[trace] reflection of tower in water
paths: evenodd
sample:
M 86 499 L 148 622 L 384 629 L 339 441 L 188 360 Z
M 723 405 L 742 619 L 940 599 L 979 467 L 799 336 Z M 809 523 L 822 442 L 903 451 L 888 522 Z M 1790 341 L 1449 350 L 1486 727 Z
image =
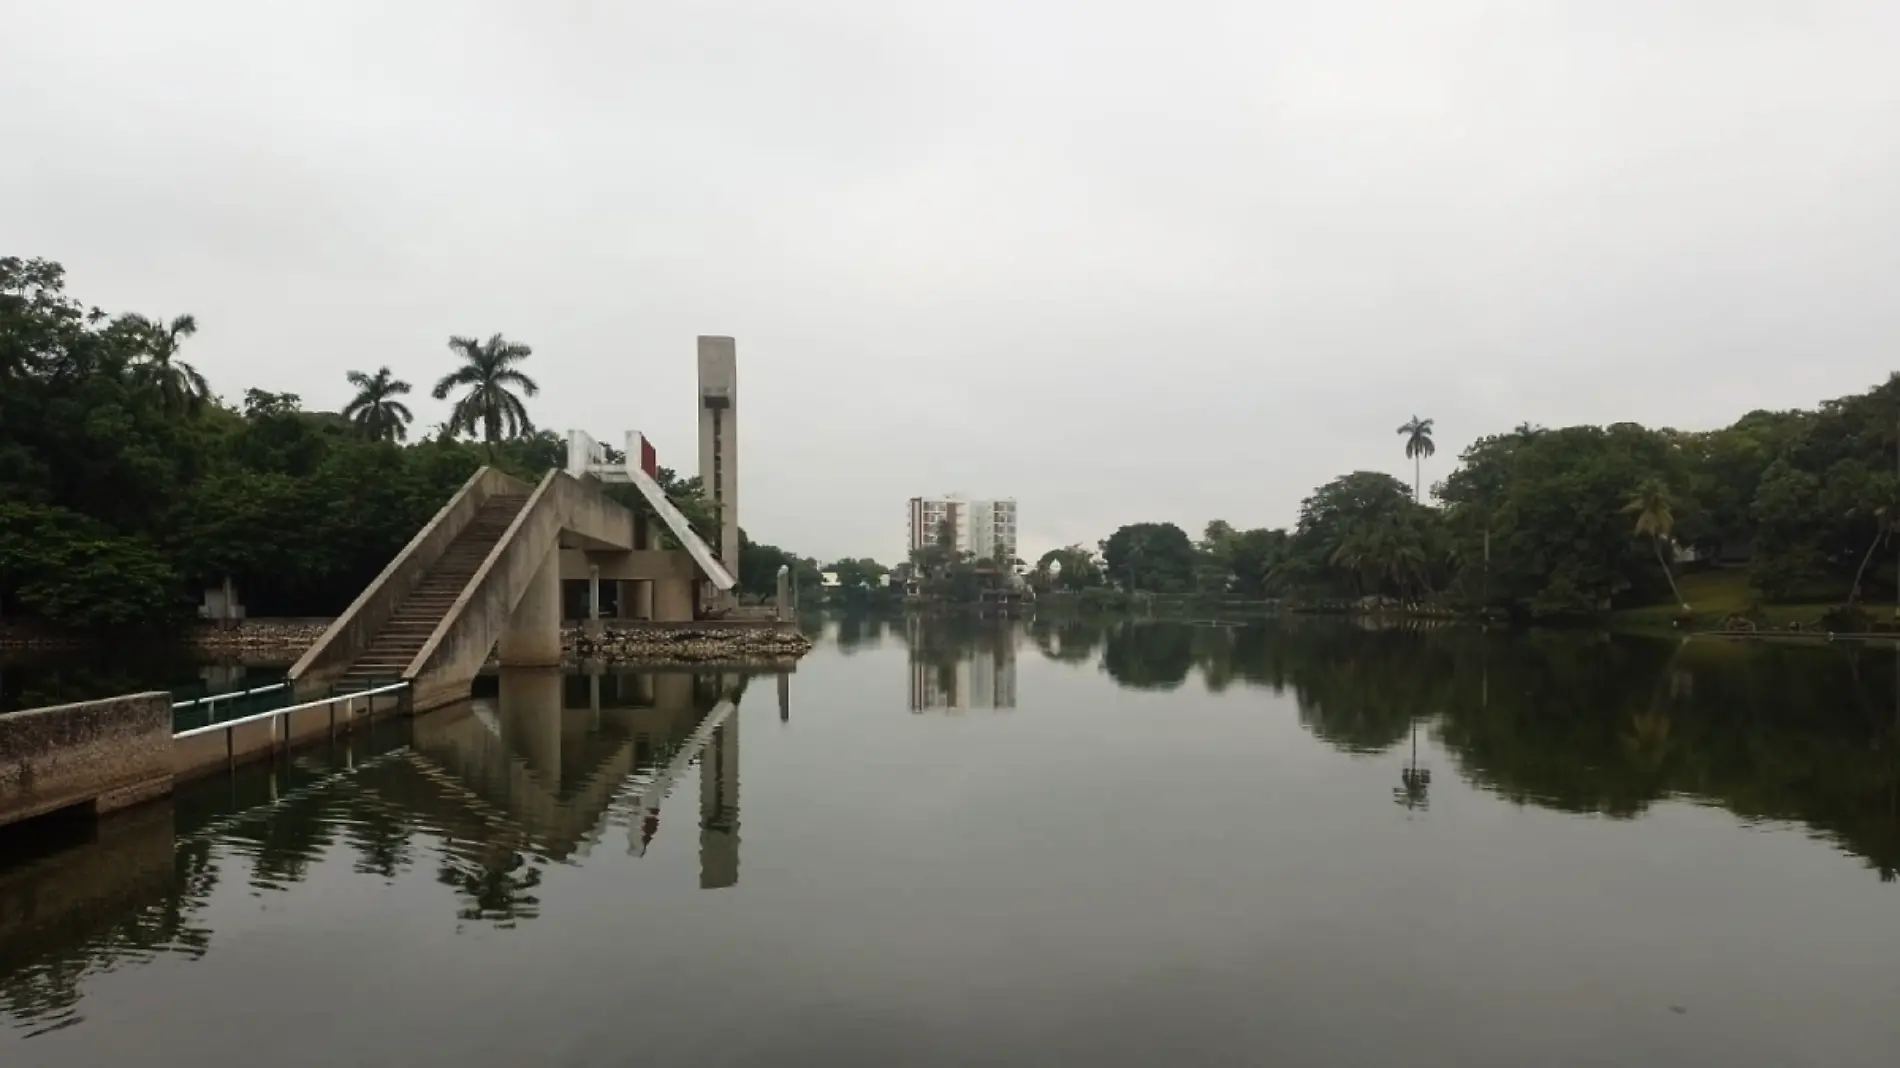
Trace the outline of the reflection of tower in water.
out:
M 700 887 L 706 889 L 730 887 L 737 883 L 739 862 L 739 716 L 732 714 L 715 730 L 700 757 Z

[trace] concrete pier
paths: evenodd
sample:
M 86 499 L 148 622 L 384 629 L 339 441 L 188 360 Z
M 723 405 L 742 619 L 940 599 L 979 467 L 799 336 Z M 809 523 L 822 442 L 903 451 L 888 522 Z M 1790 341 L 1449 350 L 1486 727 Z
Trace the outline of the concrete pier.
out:
M 101 814 L 167 794 L 172 789 L 172 715 L 169 694 L 150 692 L 0 715 L 0 826 L 80 805 Z

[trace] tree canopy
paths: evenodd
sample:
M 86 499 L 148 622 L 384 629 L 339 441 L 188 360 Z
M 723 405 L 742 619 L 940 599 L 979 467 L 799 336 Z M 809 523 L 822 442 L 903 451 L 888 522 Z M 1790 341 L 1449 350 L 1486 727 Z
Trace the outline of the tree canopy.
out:
M 253 615 L 329 615 L 340 611 L 475 470 L 486 461 L 531 481 L 562 462 L 564 446 L 558 435 L 536 431 L 520 398 L 536 391 L 516 366 L 529 350 L 496 336 L 481 345 L 455 346 L 467 361 L 442 380 L 467 387 L 446 430 L 414 444 L 401 444 L 412 416 L 399 399 L 409 388 L 387 369 L 346 376 L 355 393 L 341 413 L 309 411 L 297 395 L 248 387 L 235 405 L 217 397 L 183 355 L 197 324 L 193 317 L 112 316 L 68 296 L 61 265 L 50 261 L 0 257 L 0 611 L 78 627 L 160 624 L 188 618 L 204 588 L 232 578 Z M 709 518 L 696 481 L 673 479 L 668 493 L 696 523 Z M 457 439 L 462 432 L 483 435 L 483 447 Z

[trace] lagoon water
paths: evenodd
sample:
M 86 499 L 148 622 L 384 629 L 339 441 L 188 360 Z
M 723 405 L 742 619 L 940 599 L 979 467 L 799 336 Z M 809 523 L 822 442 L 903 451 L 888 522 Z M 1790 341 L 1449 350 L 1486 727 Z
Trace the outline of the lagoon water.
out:
M 1445 629 L 842 619 L 791 675 L 508 674 L 472 704 L 202 783 L 68 840 L 55 833 L 0 844 L 0 1063 L 12 1068 L 110 1065 L 1033 1065 L 1886 1066 L 1900 1060 L 1900 671 L 1890 650 Z

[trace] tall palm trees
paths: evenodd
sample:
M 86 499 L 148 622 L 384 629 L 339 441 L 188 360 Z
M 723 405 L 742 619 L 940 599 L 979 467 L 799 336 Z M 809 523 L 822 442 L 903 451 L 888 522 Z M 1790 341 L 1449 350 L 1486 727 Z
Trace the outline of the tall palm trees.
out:
M 377 441 L 406 441 L 407 427 L 413 420 L 413 415 L 405 404 L 394 398 L 410 393 L 410 383 L 394 379 L 389 367 L 383 365 L 373 376 L 357 371 L 347 372 L 347 380 L 358 392 L 342 412 L 365 436 Z
M 1415 460 L 1415 502 L 1422 502 L 1422 459 L 1431 457 L 1436 452 L 1432 437 L 1434 420 L 1422 419 L 1415 415 L 1397 430 L 1398 434 L 1405 436 L 1405 457 Z
M 1663 541 L 1669 538 L 1673 530 L 1673 501 L 1667 486 L 1660 479 L 1650 478 L 1641 484 L 1624 508 L 1625 513 L 1636 515 L 1635 535 L 1651 537 L 1659 564 L 1663 569 L 1673 594 L 1685 612 L 1691 608 L 1682 598 L 1662 548 Z
M 137 379 L 155 390 L 163 407 L 171 412 L 183 412 L 195 408 L 208 394 L 208 385 L 195 367 L 176 357 L 181 341 L 196 333 L 195 317 L 188 315 L 177 316 L 167 323 L 130 313 L 119 320 L 120 326 L 135 336 L 142 355 L 132 370 Z
M 508 341 L 499 333 L 482 342 L 462 336 L 451 337 L 448 347 L 464 360 L 461 366 L 435 383 L 431 394 L 440 401 L 459 388 L 464 389 L 452 408 L 448 424 L 453 433 L 479 435 L 492 449 L 499 441 L 532 433 L 533 426 L 517 390 L 530 398 L 538 394 L 539 386 L 519 369 L 519 364 L 532 354 L 529 346 Z

